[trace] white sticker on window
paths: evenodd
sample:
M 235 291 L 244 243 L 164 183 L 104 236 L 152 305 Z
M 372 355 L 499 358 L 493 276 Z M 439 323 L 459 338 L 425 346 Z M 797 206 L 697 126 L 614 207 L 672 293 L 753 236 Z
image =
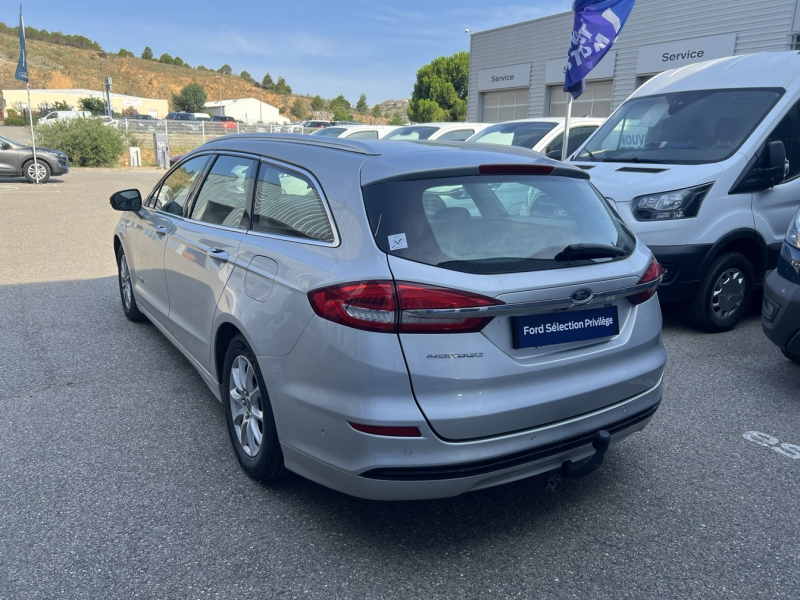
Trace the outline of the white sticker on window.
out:
M 390 251 L 394 251 L 408 248 L 408 246 L 405 233 L 388 236 L 389 247 Z

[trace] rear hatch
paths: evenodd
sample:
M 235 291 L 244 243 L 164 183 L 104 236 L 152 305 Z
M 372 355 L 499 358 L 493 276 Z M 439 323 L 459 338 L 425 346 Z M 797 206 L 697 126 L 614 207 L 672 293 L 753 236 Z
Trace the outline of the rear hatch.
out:
M 364 187 L 364 197 L 371 228 L 379 247 L 387 253 L 399 304 L 399 336 L 416 400 L 431 426 L 443 439 L 464 440 L 493 436 L 554 423 L 603 408 L 647 390 L 656 384 L 664 361 L 659 339 L 660 319 L 636 331 L 636 304 L 652 297 L 660 275 L 647 249 L 641 247 L 610 207 L 581 176 L 562 176 L 569 171 L 535 164 L 529 168 L 493 166 L 481 173 L 438 177 L 430 171 L 416 179 L 408 176 Z

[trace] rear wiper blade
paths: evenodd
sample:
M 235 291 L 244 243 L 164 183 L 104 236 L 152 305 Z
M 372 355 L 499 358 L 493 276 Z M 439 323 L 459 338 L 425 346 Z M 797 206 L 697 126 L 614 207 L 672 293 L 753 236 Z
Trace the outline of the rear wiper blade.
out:
M 571 244 L 555 255 L 554 260 L 560 262 L 578 259 L 590 259 L 613 258 L 627 255 L 626 251 L 614 246 L 599 244 Z

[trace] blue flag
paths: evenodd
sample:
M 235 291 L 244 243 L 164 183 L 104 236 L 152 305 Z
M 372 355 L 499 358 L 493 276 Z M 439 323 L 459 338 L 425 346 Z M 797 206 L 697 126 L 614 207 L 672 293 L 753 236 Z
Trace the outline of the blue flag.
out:
M 569 92 L 577 99 L 585 90 L 585 78 L 607 53 L 620 33 L 633 8 L 635 0 L 574 0 L 573 8 L 575 15 L 567 66 L 564 91 Z
M 20 51 L 19 59 L 15 75 L 15 79 L 28 83 L 28 72 L 25 42 L 24 26 L 22 12 L 22 6 L 20 6 L 20 23 L 19 27 Z

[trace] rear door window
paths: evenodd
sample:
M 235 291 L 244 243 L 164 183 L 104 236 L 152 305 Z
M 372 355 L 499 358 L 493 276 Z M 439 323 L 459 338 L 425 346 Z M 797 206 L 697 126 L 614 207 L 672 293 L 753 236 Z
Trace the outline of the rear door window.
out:
M 464 141 L 470 137 L 475 133 L 474 130 L 468 129 L 461 130 L 451 131 L 442 135 L 437 139 L 441 141 Z
M 389 182 L 365 187 L 364 197 L 371 228 L 378 246 L 384 251 L 406 259 L 451 270 L 473 273 L 495 274 L 563 268 L 622 258 L 631 254 L 635 244 L 633 237 L 599 194 L 585 180 L 554 176 L 495 175 L 412 181 Z M 572 257 L 566 247 L 579 244 L 594 244 L 612 248 L 608 258 L 577 259 Z
M 326 242 L 334 242 L 333 229 L 319 193 L 313 183 L 305 175 L 267 164 L 262 164 L 260 168 L 256 188 L 252 230 L 260 232 Z

